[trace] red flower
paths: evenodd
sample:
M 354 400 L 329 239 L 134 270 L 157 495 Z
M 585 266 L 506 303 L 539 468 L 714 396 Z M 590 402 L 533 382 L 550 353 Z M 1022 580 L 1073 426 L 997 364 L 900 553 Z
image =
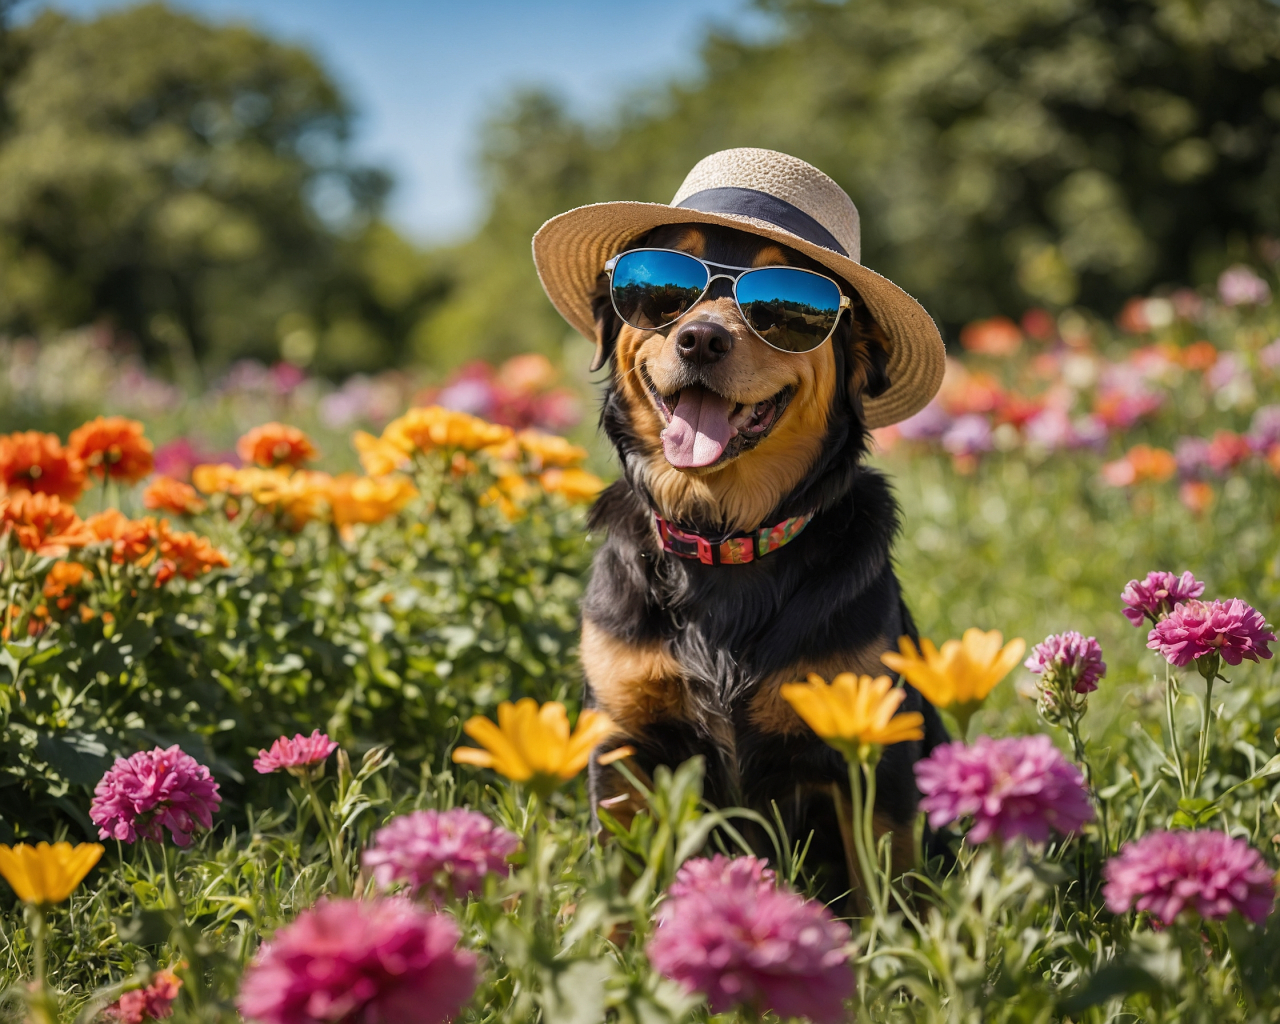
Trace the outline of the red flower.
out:
M 52 495 L 72 504 L 84 490 L 86 479 L 84 466 L 76 455 L 64 447 L 56 435 L 31 431 L 0 436 L 0 494 L 25 491 Z

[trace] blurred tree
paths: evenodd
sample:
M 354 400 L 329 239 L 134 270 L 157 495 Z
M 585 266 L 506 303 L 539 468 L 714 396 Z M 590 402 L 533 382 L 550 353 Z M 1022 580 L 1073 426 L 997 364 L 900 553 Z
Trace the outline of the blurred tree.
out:
M 167 359 L 181 375 L 196 376 L 198 366 L 247 355 L 288 358 L 333 372 L 376 367 L 397 360 L 423 306 L 441 293 L 435 266 L 377 218 L 389 181 L 382 171 L 353 164 L 347 148 L 352 111 L 313 56 L 237 25 L 216 26 L 155 3 L 80 21 L 50 11 L 10 31 L 0 58 L 0 330 L 42 332 L 102 318 L 137 339 L 149 357 Z
M 435 352 L 448 335 L 473 337 L 492 350 L 559 346 L 565 329 L 537 299 L 538 285 L 527 255 L 528 237 L 543 219 L 581 203 L 619 198 L 667 202 L 691 165 L 716 148 L 750 145 L 781 149 L 816 163 L 849 191 L 862 213 L 864 262 L 915 293 L 947 329 L 992 313 L 1082 303 L 1112 313 L 1127 295 L 1164 283 L 1201 283 L 1265 234 L 1280 235 L 1280 6 L 1267 0 L 761 0 L 777 27 L 771 38 L 753 42 L 714 32 L 704 46 L 700 71 L 690 79 L 631 99 L 603 126 L 579 125 L 548 97 L 525 98 L 496 120 L 485 155 L 492 197 L 489 219 L 477 236 L 454 255 L 457 288 L 418 335 L 424 351 Z

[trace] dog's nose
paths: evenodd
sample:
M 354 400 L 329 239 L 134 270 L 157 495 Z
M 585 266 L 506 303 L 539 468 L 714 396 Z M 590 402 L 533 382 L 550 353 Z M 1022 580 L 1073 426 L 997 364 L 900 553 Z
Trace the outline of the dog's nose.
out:
M 679 331 L 676 338 L 677 351 L 682 359 L 697 365 L 707 365 L 722 359 L 732 348 L 733 338 L 726 328 L 719 324 L 709 321 L 696 321 L 685 325 Z

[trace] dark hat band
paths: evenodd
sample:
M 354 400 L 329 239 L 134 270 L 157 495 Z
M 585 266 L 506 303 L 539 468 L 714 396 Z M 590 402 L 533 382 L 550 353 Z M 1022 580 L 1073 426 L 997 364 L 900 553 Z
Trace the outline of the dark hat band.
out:
M 740 187 L 717 187 L 696 192 L 677 204 L 676 208 L 685 208 L 707 213 L 729 214 L 749 217 L 773 224 L 805 240 L 848 257 L 848 252 L 821 223 L 804 211 L 783 200 L 764 192 Z

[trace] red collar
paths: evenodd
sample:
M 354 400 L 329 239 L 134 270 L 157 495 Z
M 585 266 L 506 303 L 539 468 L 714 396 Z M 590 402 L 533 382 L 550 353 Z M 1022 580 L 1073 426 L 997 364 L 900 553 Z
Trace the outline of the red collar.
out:
M 762 527 L 754 531 L 740 532 L 716 538 L 709 538 L 697 533 L 676 527 L 655 513 L 655 519 L 664 550 L 686 559 L 695 559 L 707 565 L 747 564 L 780 548 L 798 536 L 812 519 L 815 513 L 811 513 L 785 519 L 773 525 Z

